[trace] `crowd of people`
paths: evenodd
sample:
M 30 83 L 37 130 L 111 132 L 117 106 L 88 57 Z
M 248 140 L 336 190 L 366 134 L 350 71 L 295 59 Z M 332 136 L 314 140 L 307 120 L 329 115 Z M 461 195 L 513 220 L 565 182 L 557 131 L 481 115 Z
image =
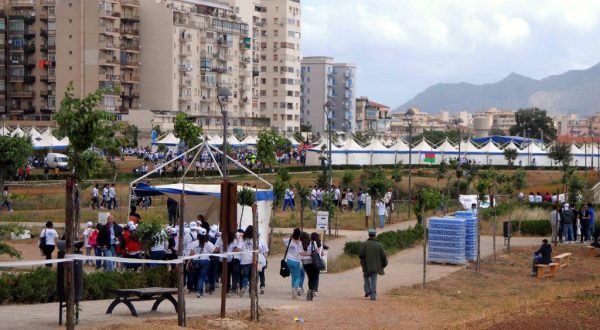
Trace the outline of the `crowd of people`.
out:
M 595 212 L 591 203 L 584 204 L 579 210 L 567 203 L 562 204 L 564 205 L 557 204 L 555 209 L 550 214 L 550 221 L 552 229 L 552 242 L 557 242 L 568 244 L 572 244 L 578 242 L 585 244 L 597 243 L 599 234 L 595 229 Z

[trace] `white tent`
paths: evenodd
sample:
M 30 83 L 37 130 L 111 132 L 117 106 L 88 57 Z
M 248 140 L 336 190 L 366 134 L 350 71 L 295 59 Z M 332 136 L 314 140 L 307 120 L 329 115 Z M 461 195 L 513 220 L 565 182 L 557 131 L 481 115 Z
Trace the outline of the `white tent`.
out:
M 328 157 L 328 142 L 329 141 L 325 140 L 317 146 L 307 149 L 306 158 L 306 166 L 316 166 L 321 164 L 321 157 Z M 332 153 L 332 164 L 337 165 L 346 164 L 346 156 L 345 152 L 338 147 L 333 144 L 331 149 Z
M 401 139 L 398 139 L 393 145 L 389 147 L 389 151 L 390 150 L 394 152 L 394 164 L 401 162 L 405 164 L 408 163 L 408 158 L 409 148 L 407 144 Z
M 415 164 L 415 163 L 420 164 L 422 163 L 426 153 L 429 153 L 433 151 L 433 147 L 424 139 L 422 139 L 417 145 L 413 146 L 412 151 L 412 163 Z
M 511 141 L 511 142 L 505 145 L 502 149 L 507 149 L 507 148 L 511 149 L 520 150 L 520 147 L 515 144 L 514 141 Z
M 253 146 L 257 144 L 257 140 L 256 137 L 249 135 L 245 137 L 241 142 L 242 143 L 249 146 Z
M 10 136 L 10 131 L 4 124 L 1 128 L 0 126 L 0 136 Z
M 42 137 L 45 137 L 52 136 L 52 130 L 53 132 L 52 128 L 48 127 L 47 126 L 46 130 L 44 130 L 41 134 Z
M 169 132 L 166 135 L 154 142 L 152 142 L 152 150 L 155 151 L 157 150 L 159 145 L 163 145 L 167 147 L 168 150 L 175 153 L 177 151 L 180 141 L 180 139 L 174 136 L 174 134 Z
M 246 146 L 241 142 L 239 140 L 236 136 L 232 134 L 227 139 L 227 144 L 233 147 L 241 147 Z
M 575 166 L 584 166 L 585 160 L 585 152 L 584 148 L 579 148 L 575 143 L 571 143 L 570 149 L 572 157 L 572 162 L 571 164 Z
M 370 152 L 365 152 L 363 147 L 360 146 L 353 138 L 349 138 L 345 143 L 339 150 L 343 151 L 346 157 L 345 165 L 369 165 L 370 161 Z M 339 165 L 334 160 L 331 164 Z
M 504 158 L 504 154 L 502 150 L 497 147 L 495 143 L 491 139 L 490 141 L 479 150 L 485 154 L 486 159 L 485 164 L 492 165 L 506 165 L 506 159 Z
M 450 143 L 448 139 L 446 138 L 442 143 L 435 148 L 436 160 L 439 158 L 440 162 L 450 158 L 456 158 L 458 154 L 458 151 L 456 147 Z
M 522 149 L 517 151 L 518 153 L 518 159 L 522 165 L 530 166 L 534 165 L 539 166 L 552 166 L 552 161 L 547 156 L 547 152 L 541 150 L 539 146 L 534 143 L 530 143 Z
M 185 208 L 185 221 L 187 222 L 196 219 L 199 214 L 203 215 L 207 221 L 212 224 L 219 224 L 220 200 L 220 184 L 185 184 L 185 188 L 184 192 L 186 201 Z M 258 216 L 258 227 L 264 233 L 269 233 L 269 222 L 271 213 L 273 198 L 273 191 L 269 189 L 256 189 L 256 200 Z M 135 190 L 137 196 L 165 195 L 179 202 L 183 187 L 181 183 L 156 186 L 151 186 L 144 184 L 138 184 Z M 242 219 L 242 206 L 238 204 L 237 210 L 238 226 L 244 227 L 252 224 L 252 212 L 250 207 L 244 207 L 244 213 Z M 242 190 L 243 186 L 239 185 L 238 191 Z
M 41 133 L 34 127 L 33 127 L 29 130 L 28 135 L 33 138 L 41 136 Z
M 211 145 L 215 146 L 219 146 L 223 144 L 223 140 L 220 136 L 216 135 L 215 136 L 209 139 L 208 143 Z
M 26 135 L 26 133 L 18 126 L 10 133 L 11 137 L 15 137 L 16 136 L 21 137 L 25 137 Z
M 51 135 L 52 136 L 40 136 L 32 138 L 32 144 L 34 149 L 51 149 L 56 150 L 61 149 L 65 149 L 69 146 L 68 138 L 64 137 L 61 141 Z
M 291 145 L 294 147 L 296 147 L 300 145 L 301 143 L 300 141 L 296 140 L 297 139 L 293 136 L 289 136 L 291 137 L 288 137 L 288 141 L 290 141 Z
M 394 151 L 387 148 L 379 140 L 375 139 L 364 149 L 370 152 L 370 165 L 377 165 L 394 164 L 395 158 Z

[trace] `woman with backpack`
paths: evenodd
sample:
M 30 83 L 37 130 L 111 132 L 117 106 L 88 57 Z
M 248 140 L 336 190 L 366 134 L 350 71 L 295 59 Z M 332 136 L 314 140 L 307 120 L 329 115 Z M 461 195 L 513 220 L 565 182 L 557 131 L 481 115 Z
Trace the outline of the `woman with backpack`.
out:
M 287 237 L 283 239 L 283 243 L 287 246 L 286 249 L 286 253 L 284 256 L 291 275 L 292 299 L 297 299 L 297 295 L 301 294 L 301 289 L 300 285 L 301 279 L 301 271 L 302 273 L 301 265 L 300 254 L 302 247 L 300 239 L 302 233 L 300 228 L 295 228 L 291 237 Z
M 300 237 L 300 240 L 302 244 L 302 251 L 300 252 L 300 256 L 305 271 L 308 278 L 308 283 L 307 300 L 312 301 L 318 289 L 319 276 L 321 270 L 320 265 L 316 264 L 313 259 L 313 252 L 317 254 L 320 259 L 322 252 L 321 244 L 318 233 L 314 233 L 310 234 L 303 232 Z

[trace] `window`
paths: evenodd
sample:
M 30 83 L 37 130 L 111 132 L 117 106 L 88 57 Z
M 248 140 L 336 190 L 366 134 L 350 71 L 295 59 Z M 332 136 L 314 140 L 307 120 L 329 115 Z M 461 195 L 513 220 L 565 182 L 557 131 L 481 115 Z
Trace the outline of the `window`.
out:
M 273 56 L 273 60 L 277 61 L 278 59 L 278 54 L 274 54 Z
M 273 33 L 273 35 L 277 37 L 278 36 L 279 36 L 278 30 L 274 30 Z
M 288 96 L 292 97 L 293 95 L 293 91 L 287 91 L 287 96 Z
M 25 40 L 24 37 L 20 36 L 11 36 L 9 39 L 9 44 L 13 46 L 22 46 L 25 44 Z
M 273 109 L 276 109 L 277 107 L 278 102 L 277 104 L 277 102 L 273 102 L 272 106 L 273 104 Z
M 277 121 L 277 117 L 279 117 L 275 114 L 271 117 L 273 117 L 273 121 Z
M 273 69 L 274 72 L 278 72 L 278 67 L 276 66 L 274 66 Z
M 273 90 L 273 96 L 276 97 L 278 96 L 278 90 Z
M 261 78 L 261 84 L 264 85 L 266 84 L 266 78 Z
M 266 96 L 267 92 L 266 90 L 261 90 L 260 92 L 260 96 Z
M 25 27 L 24 22 L 23 20 L 10 20 L 9 23 L 9 30 L 12 31 L 24 31 Z
M 266 66 L 261 66 L 260 70 L 262 71 L 260 72 L 264 72 L 263 73 L 267 71 Z

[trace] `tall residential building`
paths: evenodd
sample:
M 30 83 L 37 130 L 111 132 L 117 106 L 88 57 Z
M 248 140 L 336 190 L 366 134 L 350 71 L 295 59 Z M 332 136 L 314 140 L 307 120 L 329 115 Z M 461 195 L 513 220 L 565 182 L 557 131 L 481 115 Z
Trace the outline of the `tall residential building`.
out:
M 93 92 L 99 88 L 120 88 L 103 97 L 99 104 L 99 108 L 121 115 L 135 109 L 139 109 L 140 87 L 140 18 L 139 14 L 140 0 L 88 0 L 84 1 L 64 0 L 57 0 L 54 12 L 56 17 L 56 48 L 61 50 L 56 53 L 56 64 L 55 73 L 57 97 L 57 104 L 61 101 L 62 96 L 71 80 L 75 86 L 74 94 L 80 97 Z
M 54 94 L 54 81 L 49 75 L 53 71 L 55 48 L 54 39 L 52 35 L 54 28 L 54 0 L 5 0 L 0 3 L 1 8 L 0 27 L 0 61 L 2 65 L 0 72 L 0 88 L 2 96 L 0 96 L 0 113 L 6 114 L 9 120 L 40 119 L 49 118 L 55 109 Z
M 302 123 L 311 126 L 313 133 L 323 134 L 327 129 L 327 119 L 324 110 L 324 104 L 329 100 L 333 102 L 332 113 L 332 130 L 348 133 L 353 133 L 356 128 L 356 120 L 355 116 L 356 106 L 355 96 L 356 92 L 356 65 L 346 63 L 333 63 L 333 58 L 321 56 L 315 57 L 303 57 L 302 62 Z
M 511 110 L 502 110 L 494 108 L 491 108 L 487 110 L 473 114 L 473 117 L 487 117 L 491 128 L 503 130 L 505 134 L 509 133 L 510 128 L 516 124 L 515 116 L 515 112 Z
M 248 18 L 251 25 L 252 49 L 253 97 L 252 101 L 254 113 L 260 116 L 267 116 L 270 120 L 271 126 L 279 132 L 289 134 L 300 130 L 300 113 L 301 79 L 300 72 L 301 40 L 300 36 L 301 24 L 300 0 L 235 0 L 236 8 L 242 17 Z M 251 1 L 252 6 L 248 6 Z

